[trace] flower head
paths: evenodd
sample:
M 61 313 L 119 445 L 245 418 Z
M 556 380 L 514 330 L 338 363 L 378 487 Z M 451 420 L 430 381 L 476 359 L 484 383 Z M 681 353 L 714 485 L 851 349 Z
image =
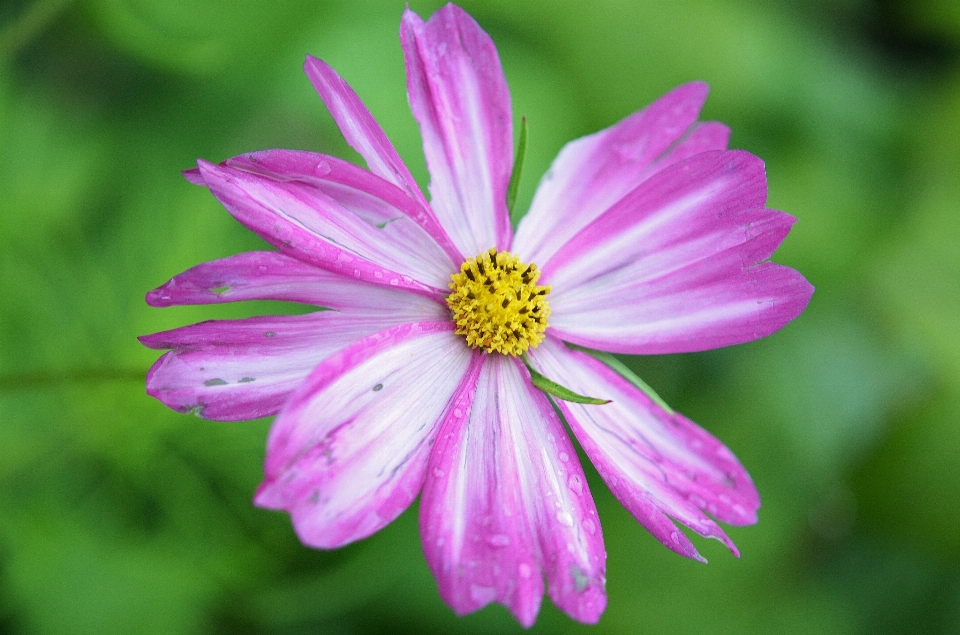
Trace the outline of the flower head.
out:
M 746 152 L 727 150 L 728 128 L 696 121 L 708 88 L 700 82 L 684 85 L 610 128 L 566 145 L 541 183 L 528 213 L 513 233 L 505 200 L 514 158 L 510 97 L 495 47 L 487 34 L 462 10 L 449 4 L 426 22 L 407 9 L 400 25 L 411 105 L 422 132 L 431 182 L 429 203 L 377 123 L 347 84 L 324 62 L 308 56 L 305 70 L 348 141 L 366 161 L 369 171 L 328 155 L 275 149 L 239 156 L 218 165 L 200 161 L 187 179 L 207 187 L 237 219 L 277 248 L 197 265 L 147 295 L 154 307 L 272 298 L 328 308 L 304 315 L 206 322 L 140 338 L 149 347 L 168 350 L 148 373 L 148 392 L 172 408 L 213 419 L 236 420 L 275 415 L 256 505 L 289 511 L 298 536 L 307 546 L 334 548 L 368 536 L 395 519 L 419 494 L 423 550 L 444 599 L 461 615 L 496 601 L 507 606 L 524 626 L 533 624 L 545 590 L 559 607 L 577 620 L 594 623 L 605 608 L 605 554 L 599 519 L 582 469 L 554 404 L 614 495 L 663 545 L 685 556 L 703 559 L 672 519 L 737 551 L 715 520 L 736 525 L 755 523 L 760 500 L 749 476 L 728 448 L 692 422 L 667 407 L 611 358 L 590 350 L 635 354 L 699 351 L 753 340 L 776 331 L 804 310 L 813 289 L 797 271 L 767 261 L 795 219 L 767 208 L 764 164 Z M 533 383 L 541 375 L 578 394 L 611 401 L 603 406 L 552 399 Z

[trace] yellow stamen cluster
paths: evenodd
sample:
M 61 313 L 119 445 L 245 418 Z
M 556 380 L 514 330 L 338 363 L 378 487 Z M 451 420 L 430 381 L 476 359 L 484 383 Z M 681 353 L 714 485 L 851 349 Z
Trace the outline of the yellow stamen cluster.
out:
M 451 276 L 450 293 L 446 300 L 453 313 L 457 334 L 463 336 L 471 347 L 485 349 L 487 353 L 497 352 L 517 356 L 542 342 L 550 310 L 546 297 L 550 290 L 550 286 L 537 286 L 540 273 L 535 264 L 525 265 L 513 254 L 491 249 L 464 262 L 459 272 Z

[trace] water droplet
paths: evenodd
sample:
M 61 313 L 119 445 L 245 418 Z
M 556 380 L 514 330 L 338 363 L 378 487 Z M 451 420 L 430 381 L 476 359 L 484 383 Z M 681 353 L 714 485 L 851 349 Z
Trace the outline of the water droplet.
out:
M 470 591 L 471 599 L 479 604 L 484 605 L 494 601 L 496 598 L 496 589 L 493 587 L 471 584 Z
M 559 511 L 556 515 L 557 521 L 562 525 L 569 527 L 573 525 L 573 518 L 569 512 L 563 511 Z
M 354 269 L 354 274 L 355 278 L 359 279 L 361 277 L 361 273 L 360 269 Z
M 571 572 L 573 579 L 574 577 L 576 592 L 581 593 L 588 587 L 589 579 L 585 573 L 575 566 L 571 566 Z
M 325 176 L 331 172 L 331 167 L 327 161 L 319 161 L 315 167 L 314 170 L 315 175 L 320 176 Z
M 460 418 L 463 416 L 462 410 L 459 408 L 455 408 L 454 413 L 455 417 Z
M 679 533 L 675 531 L 671 533 L 671 538 L 675 544 L 679 544 L 680 540 Z
M 445 539 L 443 537 L 439 537 L 436 541 L 436 546 L 439 548 L 443 547 L 445 543 Z
M 578 495 L 582 495 L 583 491 L 583 484 L 582 480 L 578 474 L 574 474 L 569 477 L 568 481 L 568 485 L 570 489 L 577 493 Z
M 503 534 L 494 534 L 487 537 L 486 541 L 490 546 L 499 548 L 508 546 L 510 544 L 510 540 L 508 536 Z
M 375 271 L 374 273 L 374 277 L 378 279 L 381 279 L 383 274 L 379 271 Z
M 439 478 L 443 477 L 445 473 L 442 469 L 438 468 L 433 468 L 433 473 L 434 477 Z
M 565 452 L 560 452 L 559 455 L 560 460 L 565 463 L 569 461 L 569 455 Z
M 718 457 L 729 460 L 734 460 L 735 458 L 734 454 L 724 445 L 720 445 L 716 448 L 715 453 Z
M 392 286 L 398 286 L 399 282 L 400 281 L 396 278 L 394 278 L 390 280 L 389 284 Z
M 588 533 L 592 535 L 596 535 L 596 526 L 594 522 L 588 519 L 583 522 L 583 524 Z
M 532 570 L 530 566 L 525 563 L 520 563 L 518 569 L 519 574 L 522 578 L 526 579 L 530 578 L 532 574 Z

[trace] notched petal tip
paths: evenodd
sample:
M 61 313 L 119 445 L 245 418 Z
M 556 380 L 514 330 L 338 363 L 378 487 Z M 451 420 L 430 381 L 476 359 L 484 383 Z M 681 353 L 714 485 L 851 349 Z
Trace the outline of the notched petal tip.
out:
M 192 169 L 183 170 L 181 173 L 187 181 L 195 185 L 202 186 L 206 186 L 206 183 L 203 178 L 198 168 L 190 168 Z

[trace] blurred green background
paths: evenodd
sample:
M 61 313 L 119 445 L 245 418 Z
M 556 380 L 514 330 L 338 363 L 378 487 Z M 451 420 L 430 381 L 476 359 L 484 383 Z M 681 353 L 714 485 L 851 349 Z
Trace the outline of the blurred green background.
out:
M 359 159 L 349 150 L 300 69 L 306 52 L 327 60 L 355 87 L 424 186 L 427 179 L 417 128 L 408 110 L 398 28 L 404 2 L 209 0 L 1 1 L 0 6 L 0 360 L 0 633 L 32 634 L 521 632 L 502 606 L 458 619 L 440 600 L 420 550 L 415 507 L 371 539 L 331 553 L 310 550 L 298 544 L 285 515 L 252 507 L 269 420 L 227 425 L 179 415 L 144 394 L 143 376 L 157 354 L 138 345 L 135 336 L 202 320 L 288 309 L 270 305 L 149 309 L 142 295 L 193 264 L 264 246 L 208 195 L 178 175 L 200 156 L 215 162 L 246 151 L 277 147 L 308 149 Z M 751 472 L 765 502 L 757 526 L 728 530 L 744 554 L 738 561 L 715 542 L 696 540 L 710 565 L 683 560 L 658 544 L 621 508 L 588 466 L 607 544 L 609 608 L 596 628 L 572 623 L 546 600 L 533 633 L 960 633 L 960 4 L 954 0 L 733 0 L 500 2 L 463 2 L 498 45 L 518 114 L 529 118 L 530 143 L 519 207 L 527 206 L 539 177 L 565 142 L 611 124 L 682 82 L 704 78 L 713 88 L 703 116 L 733 126 L 732 144 L 766 159 L 771 205 L 800 219 L 774 260 L 800 269 L 818 289 L 807 312 L 784 330 L 762 341 L 709 353 L 630 359 L 631 365 L 674 406 L 726 441 Z M 439 3 L 411 0 L 410 6 L 426 18 Z

